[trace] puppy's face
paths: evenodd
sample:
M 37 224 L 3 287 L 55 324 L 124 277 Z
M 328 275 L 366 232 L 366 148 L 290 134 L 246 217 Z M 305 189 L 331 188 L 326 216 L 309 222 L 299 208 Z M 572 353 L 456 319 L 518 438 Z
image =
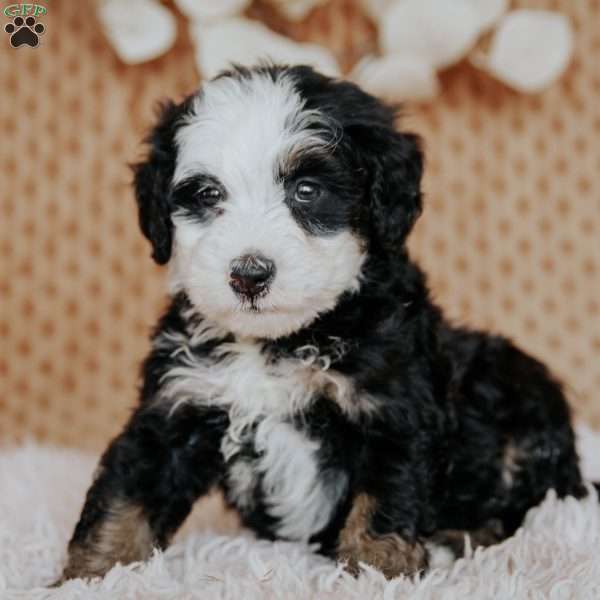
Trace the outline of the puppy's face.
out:
M 398 249 L 420 208 L 419 187 L 421 160 L 415 138 L 394 132 L 392 112 L 351 84 L 332 81 L 305 67 L 260 67 L 256 69 L 231 71 L 206 84 L 200 92 L 179 105 L 168 105 L 150 139 L 152 147 L 148 160 L 136 167 L 136 187 L 142 229 L 154 245 L 154 258 L 161 263 L 169 261 L 172 291 L 184 290 L 202 314 L 223 328 L 243 337 L 275 338 L 292 333 L 334 307 L 341 296 L 359 290 L 368 254 L 385 254 Z M 397 173 L 385 173 L 392 166 Z

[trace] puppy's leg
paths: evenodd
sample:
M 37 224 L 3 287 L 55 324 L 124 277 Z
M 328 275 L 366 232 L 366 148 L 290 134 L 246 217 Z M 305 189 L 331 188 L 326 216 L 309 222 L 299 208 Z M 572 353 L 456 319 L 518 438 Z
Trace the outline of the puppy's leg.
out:
M 373 529 L 373 519 L 377 510 L 377 500 L 366 493 L 361 493 L 356 496 L 345 524 L 340 533 L 337 550 L 337 556 L 339 560 L 346 562 L 347 568 L 352 574 L 358 575 L 360 562 L 374 566 L 384 574 L 386 578 L 392 578 L 401 575 L 410 575 L 427 567 L 427 554 L 423 545 L 417 540 L 408 540 L 396 533 L 376 533 Z
M 470 546 L 474 550 L 479 547 L 487 547 L 498 543 L 507 537 L 501 521 L 495 519 L 487 522 L 480 528 L 473 530 L 440 530 L 430 537 L 425 544 L 428 552 L 428 561 L 431 568 L 450 566 L 454 561 L 464 556 L 468 537 Z
M 123 433 L 114 440 L 102 458 L 93 484 L 87 495 L 83 511 L 69 545 L 67 562 L 62 579 L 104 575 L 116 562 L 127 563 L 148 558 L 155 546 L 164 547 L 189 513 L 195 500 L 207 491 L 221 477 L 222 463 L 220 451 L 220 440 L 227 426 L 227 415 L 219 410 L 203 410 L 184 405 L 170 416 L 165 408 L 142 406 L 133 416 Z

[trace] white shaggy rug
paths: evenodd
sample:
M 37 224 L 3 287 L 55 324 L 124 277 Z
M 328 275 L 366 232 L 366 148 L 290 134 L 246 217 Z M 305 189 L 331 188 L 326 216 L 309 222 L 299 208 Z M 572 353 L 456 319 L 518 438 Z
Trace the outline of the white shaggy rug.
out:
M 88 582 L 73 580 L 56 589 L 43 588 L 58 577 L 67 544 L 97 458 L 76 452 L 29 445 L 18 449 L 0 451 L 0 600 L 76 599 L 99 600 L 278 599 L 303 599 L 462 600 L 471 599 L 534 600 L 600 599 L 600 508 L 594 489 L 585 501 L 558 500 L 551 492 L 541 506 L 530 511 L 524 527 L 511 539 L 457 562 L 450 571 L 436 570 L 417 580 L 399 578 L 388 582 L 377 572 L 369 568 L 356 580 L 332 562 L 313 554 L 300 544 L 259 542 L 238 528 L 233 516 L 225 514 L 217 497 L 201 503 L 174 544 L 166 553 L 157 552 L 147 564 L 113 568 L 104 579 Z M 600 481 L 600 435 L 580 428 L 580 445 L 586 477 Z

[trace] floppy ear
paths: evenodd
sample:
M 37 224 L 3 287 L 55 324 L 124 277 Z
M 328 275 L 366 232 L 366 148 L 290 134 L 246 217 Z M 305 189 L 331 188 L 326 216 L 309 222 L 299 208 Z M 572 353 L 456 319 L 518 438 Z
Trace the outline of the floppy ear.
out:
M 161 105 L 158 122 L 145 141 L 151 146 L 146 160 L 132 166 L 134 174 L 134 188 L 138 207 L 139 223 L 142 232 L 151 243 L 153 249 L 152 256 L 158 264 L 166 264 L 170 258 L 172 242 L 171 201 L 171 185 L 175 168 L 177 150 L 175 142 L 177 123 L 184 112 L 185 103 L 179 104 L 168 101 Z
M 370 210 L 374 239 L 387 250 L 396 250 L 402 245 L 422 210 L 421 181 L 423 166 L 423 157 L 420 138 L 412 134 L 400 133 L 391 128 L 381 128 L 377 131 L 371 131 L 370 134 L 373 145 L 371 149 L 372 154 L 369 161 L 371 163 Z

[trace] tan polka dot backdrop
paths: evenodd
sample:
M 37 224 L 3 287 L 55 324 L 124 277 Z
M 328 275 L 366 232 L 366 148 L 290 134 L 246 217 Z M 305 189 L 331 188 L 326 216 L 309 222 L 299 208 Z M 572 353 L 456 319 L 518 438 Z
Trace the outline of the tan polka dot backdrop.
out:
M 4 37 L 0 46 L 0 441 L 9 442 L 30 438 L 98 450 L 119 430 L 136 400 L 139 364 L 148 348 L 147 336 L 165 301 L 165 272 L 151 263 L 149 247 L 139 232 L 127 164 L 139 157 L 141 137 L 151 122 L 154 102 L 162 96 L 179 97 L 197 84 L 198 78 L 184 21 L 180 19 L 177 46 L 162 58 L 140 66 L 124 66 L 106 42 L 94 16 L 93 3 L 53 0 L 44 19 L 46 30 L 40 47 L 12 49 Z M 571 17 L 576 36 L 576 55 L 565 77 L 544 93 L 530 97 L 516 94 L 465 64 L 444 73 L 442 95 L 428 105 L 406 107 L 405 126 L 422 134 L 427 148 L 426 209 L 411 242 L 411 250 L 429 273 L 436 298 L 454 320 L 503 332 L 549 364 L 565 382 L 577 414 L 600 427 L 600 60 L 600 3 L 596 0 L 524 0 L 514 5 L 559 10 Z M 349 0 L 332 0 L 299 25 L 290 25 L 260 4 L 249 12 L 265 18 L 273 27 L 296 38 L 328 43 L 346 68 L 375 45 L 374 28 Z

